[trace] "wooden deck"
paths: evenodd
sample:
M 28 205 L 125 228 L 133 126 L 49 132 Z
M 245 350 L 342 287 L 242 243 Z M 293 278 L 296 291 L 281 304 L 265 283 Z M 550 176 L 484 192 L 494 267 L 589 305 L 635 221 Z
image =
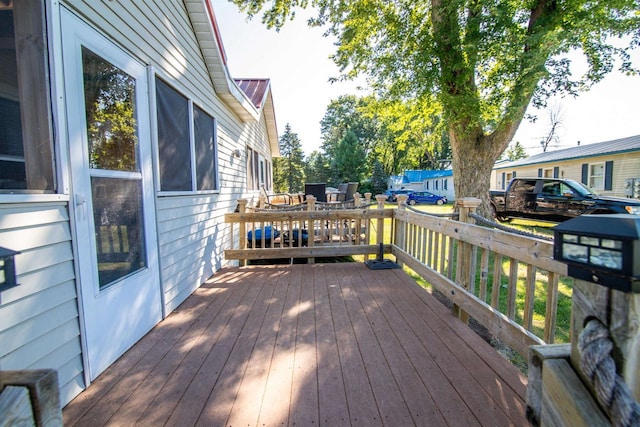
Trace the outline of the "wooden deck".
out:
M 310 426 L 374 425 L 526 426 L 525 403 L 526 378 L 401 270 L 370 270 L 361 263 L 278 266 L 254 266 L 221 270 L 63 409 L 64 425 L 235 426 L 287 425 Z

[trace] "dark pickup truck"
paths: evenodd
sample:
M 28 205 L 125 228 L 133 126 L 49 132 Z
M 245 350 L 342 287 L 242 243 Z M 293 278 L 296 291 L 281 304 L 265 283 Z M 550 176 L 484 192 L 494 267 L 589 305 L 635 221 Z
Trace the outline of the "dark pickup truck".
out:
M 559 222 L 573 218 L 583 214 L 610 214 L 617 213 L 640 214 L 640 200 L 626 198 L 598 196 L 592 192 L 589 188 L 578 182 L 566 179 L 540 178 L 514 178 L 509 182 L 506 191 L 490 190 L 490 196 L 494 217 L 501 221 L 507 221 L 513 218 L 526 218 L 549 221 Z

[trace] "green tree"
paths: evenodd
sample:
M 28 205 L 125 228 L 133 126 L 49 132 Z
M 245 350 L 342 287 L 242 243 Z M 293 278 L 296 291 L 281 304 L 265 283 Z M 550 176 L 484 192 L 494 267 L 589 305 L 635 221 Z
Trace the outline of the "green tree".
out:
M 321 147 L 326 157 L 335 160 L 336 152 L 342 140 L 348 132 L 352 132 L 366 157 L 370 154 L 372 148 L 380 137 L 378 123 L 372 115 L 368 113 L 373 97 L 357 97 L 353 95 L 344 95 L 330 102 L 321 121 L 321 132 L 323 140 Z M 335 169 L 337 163 L 333 160 L 329 164 L 331 169 L 329 182 L 334 185 L 339 184 L 342 171 Z M 365 169 L 369 170 L 370 161 L 366 158 L 364 162 Z
M 274 159 L 274 187 L 277 192 L 285 192 L 292 193 L 302 191 L 305 178 L 304 171 L 305 167 L 304 154 L 302 148 L 301 142 L 297 134 L 291 130 L 291 126 L 288 122 L 285 127 L 285 131 L 279 140 L 281 157 Z
M 579 89 L 588 87 L 612 70 L 619 58 L 622 72 L 637 73 L 630 58 L 629 50 L 640 45 L 640 4 L 638 0 L 516 0 L 499 2 L 487 0 L 350 0 L 281 0 L 273 2 L 264 0 L 232 0 L 251 16 L 257 14 L 266 6 L 262 19 L 269 26 L 278 28 L 295 15 L 297 7 L 315 6 L 319 12 L 312 24 L 328 26 L 327 33 L 337 37 L 334 59 L 346 78 L 366 73 L 377 90 L 404 99 L 421 98 L 435 93 L 440 104 L 451 146 L 456 197 L 476 196 L 483 199 L 482 213 L 489 215 L 488 193 L 492 167 L 512 139 L 530 103 L 544 105 L 549 96 L 558 93 L 576 94 Z M 587 59 L 588 69 L 584 75 L 573 78 L 566 53 L 577 48 Z M 610 42 L 626 36 L 631 42 L 620 48 Z
M 527 158 L 528 156 L 524 148 L 518 140 L 514 143 L 509 145 L 509 146 L 500 159 L 511 161 Z
M 384 171 L 380 162 L 377 159 L 374 163 L 370 182 L 371 186 L 370 190 L 374 196 L 379 194 L 383 194 L 387 189 L 387 185 L 388 175 Z
M 372 118 L 370 114 L 365 114 L 368 104 L 372 102 L 372 97 L 357 97 L 353 95 L 344 95 L 330 102 L 321 121 L 321 132 L 323 140 L 322 149 L 327 155 L 332 156 L 336 148 L 348 131 L 352 131 L 367 153 L 376 140 L 378 135 L 377 128 L 377 122 Z
M 397 174 L 406 169 L 442 169 L 444 165 L 442 159 L 451 158 L 450 149 L 441 118 L 441 110 L 434 97 L 426 98 L 405 100 L 395 99 L 379 99 L 368 103 L 366 109 L 373 119 L 378 121 L 378 137 L 373 145 L 371 157 L 382 162 L 383 168 L 388 175 Z
M 332 169 L 338 173 L 332 182 L 335 185 L 342 182 L 361 182 L 365 168 L 365 164 L 366 156 L 363 148 L 355 134 L 351 131 L 348 131 L 336 147 L 332 163 Z
M 321 182 L 328 182 L 331 178 L 331 173 L 330 162 L 327 156 L 321 152 L 316 150 L 310 154 L 306 161 L 305 171 L 307 182 L 312 182 L 316 183 Z

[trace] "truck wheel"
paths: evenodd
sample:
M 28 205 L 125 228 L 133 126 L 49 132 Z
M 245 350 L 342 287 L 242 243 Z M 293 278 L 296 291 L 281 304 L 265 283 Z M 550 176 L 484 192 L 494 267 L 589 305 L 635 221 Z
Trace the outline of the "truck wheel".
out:
M 441 199 L 438 199 L 436 203 L 438 205 L 443 205 L 444 203 L 445 202 Z
M 492 212 L 492 217 L 496 220 L 500 222 L 509 222 L 512 220 L 509 218 L 505 217 L 498 214 L 495 205 L 491 204 Z

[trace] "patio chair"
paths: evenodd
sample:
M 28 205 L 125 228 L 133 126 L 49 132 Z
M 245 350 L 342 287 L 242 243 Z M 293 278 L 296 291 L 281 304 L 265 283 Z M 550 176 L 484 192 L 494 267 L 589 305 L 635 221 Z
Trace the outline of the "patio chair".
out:
M 345 197 L 344 201 L 352 201 L 357 190 L 359 183 L 357 182 L 349 182 L 345 193 Z
M 326 183 L 305 183 L 305 195 L 311 195 L 315 197 L 318 202 L 327 202 L 326 195 Z

